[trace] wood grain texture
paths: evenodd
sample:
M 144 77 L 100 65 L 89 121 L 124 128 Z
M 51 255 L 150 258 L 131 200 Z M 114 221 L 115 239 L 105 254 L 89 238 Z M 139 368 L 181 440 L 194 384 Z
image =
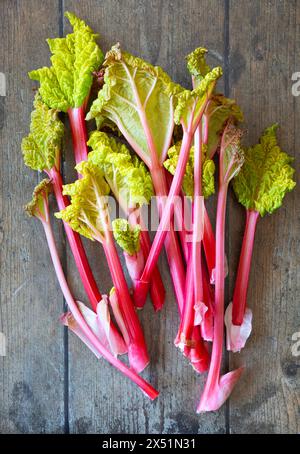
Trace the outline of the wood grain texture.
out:
M 165 258 L 160 261 L 160 268 L 168 291 L 166 305 L 161 314 L 154 314 L 150 301 L 141 315 L 152 363 L 143 375 L 161 392 L 161 396 L 153 403 L 149 402 L 137 388 L 104 363 L 99 364 L 73 336 L 69 336 L 70 391 L 69 400 L 70 432 L 137 433 L 182 433 L 225 432 L 225 408 L 214 414 L 197 417 L 195 410 L 204 378 L 196 375 L 173 344 L 178 327 L 178 318 L 176 304 Z M 197 46 L 204 44 L 213 51 L 210 60 L 214 66 L 223 62 L 223 26 L 224 22 L 223 9 L 218 1 L 149 1 L 125 0 L 121 2 L 116 0 L 78 2 L 69 0 L 64 2 L 64 9 L 73 11 L 88 22 L 101 35 L 100 44 L 106 52 L 117 40 L 127 50 L 155 64 L 161 65 L 178 82 L 190 86 L 189 76 L 185 67 L 184 57 Z M 93 262 L 103 292 L 109 290 L 111 285 L 103 255 L 97 245 L 90 245 L 94 257 Z M 73 264 L 71 259 L 68 263 L 69 277 L 72 281 L 72 285 L 79 291 L 75 283 Z M 206 21 L 202 20 L 205 10 Z
M 44 246 L 45 241 L 41 224 L 36 220 L 27 218 L 22 207 L 30 199 L 33 188 L 38 181 L 38 175 L 25 167 L 22 158 L 20 146 L 22 137 L 28 133 L 33 98 L 32 83 L 27 76 L 27 71 L 48 63 L 48 53 L 45 37 L 58 32 L 59 15 L 57 2 L 50 1 L 40 2 L 38 0 L 14 1 L 1 0 L 0 53 L 0 71 L 6 75 L 6 97 L 1 98 L 0 144 L 1 200 L 0 234 L 1 250 L 0 258 L 1 274 L 0 331 L 6 336 L 7 346 L 6 357 L 0 357 L 0 433 L 64 432 L 64 379 L 63 330 L 57 322 L 63 307 L 63 299 L 57 284 L 48 250 Z M 56 233 L 61 244 L 61 235 L 56 227 Z
M 230 362 L 232 367 L 242 364 L 246 364 L 246 371 L 230 401 L 230 428 L 233 433 L 299 433 L 299 417 L 300 389 L 299 384 L 300 360 L 292 355 L 292 333 L 299 331 L 300 323 L 299 298 L 299 248 L 300 208 L 299 201 L 300 189 L 299 185 L 293 193 L 287 195 L 282 208 L 277 212 L 260 220 L 258 224 L 252 268 L 248 302 L 254 313 L 253 333 L 246 349 L 239 355 L 232 355 Z M 295 158 L 294 165 L 299 173 L 299 135 L 297 131 L 299 120 L 300 99 L 292 96 L 292 73 L 299 70 L 300 41 L 299 36 L 299 1 L 231 1 L 229 13 L 229 39 L 230 95 L 236 98 L 244 111 L 248 130 L 247 143 L 256 143 L 264 127 L 276 122 L 280 123 L 279 137 L 282 148 Z M 234 278 L 244 226 L 244 212 L 232 197 L 230 208 L 230 289 L 232 294 Z
M 178 326 L 177 309 L 164 253 L 160 260 L 160 269 L 168 291 L 166 305 L 160 314 L 154 314 L 150 302 L 140 314 L 152 362 L 143 375 L 162 393 L 154 403 L 149 402 L 137 388 L 104 361 L 99 361 L 71 334 L 66 338 L 58 322 L 63 303 L 48 252 L 44 247 L 44 237 L 41 224 L 24 216 L 22 207 L 29 198 L 39 176 L 24 167 L 21 157 L 20 140 L 28 131 L 33 95 L 31 90 L 34 84 L 26 76 L 29 70 L 50 63 L 45 39 L 70 30 L 62 15 L 65 10 L 73 11 L 100 33 L 100 44 L 105 52 L 117 41 L 129 51 L 163 67 L 177 82 L 190 86 L 184 56 L 200 44 L 210 49 L 209 61 L 213 65 L 224 65 L 226 94 L 235 97 L 245 112 L 248 134 L 246 140 L 250 144 L 256 142 L 263 128 L 273 122 L 280 122 L 280 142 L 285 150 L 295 157 L 295 166 L 299 172 L 300 137 L 296 130 L 300 119 L 300 99 L 291 95 L 292 73 L 300 70 L 300 2 L 296 0 L 249 1 L 243 0 L 85 0 L 48 0 L 41 2 L 34 0 L 1 0 L 0 37 L 0 72 L 5 73 L 7 81 L 7 97 L 0 96 L 1 197 L 0 212 L 0 329 L 7 337 L 7 356 L 0 358 L 0 433 L 56 433 L 60 432 L 89 433 L 299 433 L 300 390 L 299 386 L 300 358 L 292 355 L 292 334 L 300 331 L 299 290 L 300 225 L 299 188 L 287 197 L 283 208 L 273 215 L 260 221 L 257 231 L 248 302 L 254 313 L 253 334 L 245 350 L 239 355 L 225 356 L 225 366 L 235 367 L 246 363 L 246 371 L 228 403 L 218 412 L 201 416 L 194 412 L 205 379 L 196 375 L 173 345 Z M 228 298 L 232 294 L 243 230 L 244 214 L 231 192 L 229 200 L 227 246 L 230 268 Z M 70 284 L 77 298 L 87 302 L 70 253 L 65 246 L 60 224 L 55 221 L 55 232 Z M 84 241 L 101 291 L 108 292 L 111 284 L 103 253 L 98 245 Z M 66 135 L 64 172 L 66 183 L 75 179 L 70 138 Z M 214 211 L 215 199 L 209 205 L 210 212 Z

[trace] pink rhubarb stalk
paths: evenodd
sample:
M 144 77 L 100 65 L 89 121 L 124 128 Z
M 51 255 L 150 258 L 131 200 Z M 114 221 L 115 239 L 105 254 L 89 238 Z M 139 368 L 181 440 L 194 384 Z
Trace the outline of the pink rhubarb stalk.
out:
M 189 200 L 184 195 L 182 189 L 179 194 L 181 203 L 179 209 L 177 203 L 174 210 L 176 228 L 175 230 L 178 234 L 182 251 L 183 256 L 186 264 L 187 264 L 189 255 L 189 249 L 188 244 L 189 240 L 190 232 L 187 228 L 189 225 L 191 218 L 191 213 L 189 204 Z M 167 182 L 168 188 L 168 193 L 172 183 L 173 177 L 169 172 L 165 170 L 165 174 Z
M 207 379 L 203 393 L 198 407 L 197 412 L 215 411 L 220 408 L 229 396 L 235 384 L 238 380 L 243 370 L 243 367 L 222 376 L 220 376 L 220 372 L 222 359 L 222 353 L 224 326 L 224 293 L 225 271 L 225 219 L 227 191 L 227 185 L 223 185 L 219 189 L 217 214 L 216 235 L 216 261 L 215 284 L 215 302 L 214 325 L 214 334 L 211 361 Z
M 94 311 L 97 312 L 97 306 L 102 297 L 102 296 L 98 288 L 88 261 L 83 245 L 79 234 L 75 232 L 64 222 L 64 228 L 76 265 L 78 271 L 86 293 Z M 68 197 L 64 196 L 62 191 L 62 178 L 60 172 L 54 167 L 47 173 L 51 180 L 54 193 L 59 210 L 65 209 L 70 203 Z M 119 334 L 114 324 L 110 321 L 111 331 L 110 335 L 113 340 L 115 337 L 115 344 L 117 342 Z
M 166 250 L 168 255 L 168 247 L 171 243 L 171 240 L 175 234 L 174 229 L 170 229 L 171 221 L 174 211 L 174 200 L 179 195 L 188 159 L 193 136 L 191 129 L 187 129 L 184 133 L 180 154 L 175 174 L 173 178 L 168 197 L 160 210 L 161 216 L 160 222 L 141 278 L 136 288 L 136 296 L 144 302 L 148 293 L 150 281 L 153 270 L 157 262 L 162 248 L 165 241 L 167 242 Z M 180 286 L 183 284 L 184 274 L 180 269 L 178 274 L 177 271 L 179 270 L 172 267 L 172 263 L 169 262 L 174 284 L 176 282 L 175 292 L 178 300 L 184 301 L 184 289 Z M 160 167 L 154 170 L 152 167 L 151 174 L 154 186 L 161 189 L 162 185 L 161 181 L 163 177 L 165 182 L 164 186 L 166 187 L 166 180 L 162 168 Z M 176 253 L 180 254 L 179 244 L 175 245 L 178 249 Z M 176 247 L 173 243 L 171 247 Z M 169 231 L 169 237 L 166 236 Z M 155 194 L 159 196 L 163 194 L 161 194 Z
M 135 287 L 136 283 L 139 279 L 142 273 L 144 265 L 144 256 L 141 249 L 138 252 L 132 255 L 128 254 L 125 250 L 123 253 L 125 259 L 126 267 L 127 269 L 133 285 L 133 290 Z
M 252 311 L 246 307 L 247 299 L 247 295 L 249 279 L 256 227 L 259 216 L 258 212 L 254 210 L 247 210 L 246 225 L 243 240 L 237 275 L 232 303 L 230 303 L 226 310 L 225 319 L 227 343 L 227 349 L 234 352 L 238 352 L 244 347 L 246 342 L 252 331 Z
M 165 288 L 161 276 L 160 272 L 157 266 L 153 270 L 150 287 L 150 295 L 153 306 L 156 312 L 157 311 L 161 310 L 164 304 L 165 300 Z M 143 255 L 143 267 L 140 271 L 140 276 L 139 274 L 138 280 L 141 277 L 145 262 L 147 260 L 151 247 L 151 242 L 149 232 L 143 229 L 142 225 L 141 238 L 141 248 Z
M 141 266 L 139 269 L 139 277 L 136 272 L 134 279 L 134 289 L 137 281 L 141 277 L 143 270 L 146 259 L 147 260 L 151 247 L 151 242 L 149 233 L 145 226 L 139 210 L 136 209 L 130 212 L 128 222 L 133 226 L 137 225 L 137 224 L 141 226 L 140 241 L 141 249 L 138 254 L 143 256 L 140 258 L 136 258 Z M 155 311 L 161 310 L 164 304 L 165 300 L 165 289 L 160 273 L 158 266 L 156 266 L 153 271 L 150 288 L 150 294 L 152 303 Z M 134 301 L 137 307 L 141 309 L 145 305 L 140 305 L 141 301 Z
M 214 283 L 215 256 L 215 237 L 211 223 L 205 205 L 204 206 L 204 223 L 203 242 L 203 246 L 207 265 L 211 283 Z
M 103 242 L 103 246 L 118 299 L 126 327 L 128 340 L 128 355 L 130 363 L 134 369 L 138 372 L 142 371 L 149 363 L 149 359 L 142 329 L 131 298 L 127 284 L 116 248 L 111 230 L 108 225 L 105 234 L 105 238 Z
M 72 136 L 73 150 L 76 164 L 87 159 L 88 152 L 87 143 L 88 138 L 87 137 L 87 133 L 85 119 L 85 110 L 83 106 L 76 108 L 69 108 L 68 113 L 70 124 Z
M 195 136 L 194 178 L 194 197 L 192 206 L 193 208 L 193 236 L 188 262 L 188 267 L 186 285 L 186 295 L 185 304 L 183 308 L 180 326 L 178 336 L 179 345 L 184 352 L 185 345 L 187 348 L 191 347 L 193 330 L 194 328 L 196 315 L 195 310 L 200 314 L 201 310 L 204 313 L 207 309 L 204 303 L 202 272 L 201 247 L 203 235 L 203 206 L 202 187 L 201 182 L 202 176 L 201 137 L 200 130 L 198 127 Z M 196 325 L 201 325 L 200 321 Z
M 199 126 L 195 132 L 194 141 L 195 150 L 194 157 L 194 189 L 193 212 L 193 231 L 192 254 L 194 288 L 195 303 L 194 304 L 194 310 L 201 311 L 201 307 L 205 306 L 204 301 L 202 263 L 202 245 L 204 225 L 204 198 L 202 195 L 202 149 L 201 126 Z
M 102 298 L 94 278 L 85 253 L 80 236 L 75 232 L 64 222 L 64 227 L 69 243 L 72 252 L 74 256 L 75 262 L 77 267 L 86 292 L 93 308 L 96 312 L 97 304 Z M 62 184 L 63 184 L 61 175 L 55 167 L 48 172 L 47 172 L 51 180 L 59 211 L 65 209 L 70 203 L 68 197 L 63 195 Z
M 247 210 L 246 225 L 243 240 L 241 253 L 239 263 L 236 281 L 233 298 L 232 321 L 234 325 L 242 326 L 242 325 L 246 308 L 247 293 L 248 289 L 249 277 L 251 265 L 256 227 L 259 216 L 259 212 L 252 210 Z
M 158 392 L 147 382 L 115 357 L 106 349 L 103 346 L 91 329 L 85 320 L 74 299 L 70 291 L 66 280 L 63 271 L 57 250 L 50 222 L 46 222 L 42 221 L 45 232 L 51 256 L 58 280 L 67 303 L 72 314 L 80 329 L 85 337 L 95 350 L 109 362 L 126 376 L 139 386 L 142 391 L 153 401 L 158 396 Z
M 73 147 L 74 156 L 76 164 L 78 164 L 82 161 L 86 161 L 88 157 L 87 138 L 87 132 L 85 118 L 85 106 L 77 108 L 69 108 L 68 113 L 71 128 Z M 151 296 L 155 310 L 159 310 L 163 306 L 164 302 L 165 291 L 158 268 L 156 267 L 153 274 L 151 282 Z M 151 244 L 149 236 L 147 238 L 147 232 L 142 232 L 142 248 L 145 261 L 146 260 L 150 249 Z
M 201 330 L 201 335 L 205 341 L 213 341 L 213 328 L 214 306 L 214 290 L 210 284 L 209 279 L 208 272 L 207 272 L 203 257 L 202 258 L 202 269 L 203 283 L 204 299 L 206 306 L 207 304 L 207 309 L 204 315 L 201 325 L 200 324 Z
M 184 306 L 178 308 L 181 318 L 180 328 L 174 343 L 182 352 L 185 356 L 189 358 L 193 367 L 197 372 L 202 373 L 208 369 L 209 359 L 209 355 L 202 339 L 199 326 L 194 326 L 194 287 L 193 264 L 191 258 L 188 261 L 188 265 L 186 279 L 185 302 Z M 183 319 L 183 313 L 190 315 L 190 318 Z M 191 256 L 191 247 L 189 252 Z
M 243 158 L 239 146 L 240 132 L 229 123 L 226 127 L 223 134 L 219 157 L 219 188 L 217 208 L 216 227 L 216 256 L 215 279 L 214 331 L 211 361 L 207 379 L 200 401 L 197 412 L 215 411 L 219 409 L 230 395 L 243 370 L 242 367 L 238 369 L 221 376 L 220 373 L 222 358 L 224 326 L 224 302 L 225 280 L 225 228 L 226 206 L 228 187 L 230 181 L 238 172 L 243 163 Z
M 179 305 L 184 305 L 185 272 L 180 247 L 174 228 L 173 221 L 168 222 L 170 217 L 167 217 L 166 222 L 168 224 L 168 228 L 161 244 L 161 247 L 165 245 L 166 254 L 169 265 L 170 272 L 177 301 Z M 166 208 L 166 201 L 169 190 L 167 182 L 166 175 L 164 168 L 157 162 L 157 166 L 151 168 L 151 175 L 155 191 L 159 215 L 160 219 L 163 219 Z M 143 305 L 149 289 L 149 284 L 157 263 L 159 252 L 154 263 L 152 263 L 150 270 L 144 270 L 135 292 L 135 299 L 139 301 L 139 305 Z M 150 257 L 151 253 L 153 254 L 153 242 L 147 258 L 146 264 L 153 260 Z M 145 278 L 146 276 L 147 283 L 143 292 L 140 292 L 140 287 Z M 157 234 L 155 236 L 156 239 Z

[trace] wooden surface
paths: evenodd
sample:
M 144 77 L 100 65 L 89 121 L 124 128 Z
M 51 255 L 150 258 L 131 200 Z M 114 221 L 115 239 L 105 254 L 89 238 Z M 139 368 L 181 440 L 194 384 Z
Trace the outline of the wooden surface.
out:
M 300 123 L 300 99 L 291 96 L 292 73 L 300 70 L 300 1 L 194 0 L 97 0 L 76 1 L 0 0 L 0 71 L 6 75 L 7 91 L 5 98 L 0 96 L 0 161 L 1 194 L 0 243 L 1 278 L 0 332 L 5 334 L 7 342 L 6 356 L 0 358 L 0 433 L 229 433 L 299 433 L 300 423 L 300 359 L 292 354 L 292 334 L 300 331 L 299 297 L 300 289 L 299 266 L 300 186 L 287 197 L 283 208 L 275 214 L 260 221 L 258 226 L 248 302 L 254 313 L 253 334 L 245 350 L 239 355 L 224 355 L 224 369 L 245 363 L 246 371 L 228 403 L 219 412 L 197 416 L 194 410 L 205 378 L 196 376 L 173 344 L 178 324 L 177 312 L 164 255 L 159 264 L 168 289 L 167 304 L 160 314 L 154 315 L 150 303 L 141 315 L 152 360 L 151 365 L 143 375 L 162 392 L 159 398 L 152 404 L 127 380 L 103 361 L 99 362 L 73 335 L 68 335 L 58 323 L 58 318 L 63 309 L 63 299 L 58 287 L 40 224 L 24 216 L 22 209 L 39 177 L 23 165 L 20 149 L 21 138 L 27 133 L 33 96 L 32 83 L 26 76 L 28 70 L 48 64 L 49 53 L 44 39 L 64 34 L 69 30 L 63 17 L 63 11 L 71 10 L 87 21 L 101 36 L 101 46 L 105 51 L 118 40 L 128 50 L 164 67 L 177 82 L 189 85 L 184 56 L 198 45 L 210 48 L 210 63 L 222 65 L 225 71 L 223 82 L 226 95 L 234 96 L 245 112 L 248 131 L 247 143 L 255 142 L 263 128 L 273 122 L 280 122 L 280 141 L 285 150 L 295 157 L 295 167 L 299 170 L 300 137 L 297 128 Z M 228 299 L 232 293 L 243 228 L 244 214 L 231 193 L 228 208 L 228 234 L 227 249 L 231 271 L 228 280 Z M 78 298 L 84 298 L 77 274 L 58 222 L 53 223 L 70 285 Z M 100 247 L 86 242 L 101 290 L 108 291 L 110 284 Z M 69 140 L 64 146 L 67 163 L 64 167 L 66 181 L 72 181 L 73 175 Z

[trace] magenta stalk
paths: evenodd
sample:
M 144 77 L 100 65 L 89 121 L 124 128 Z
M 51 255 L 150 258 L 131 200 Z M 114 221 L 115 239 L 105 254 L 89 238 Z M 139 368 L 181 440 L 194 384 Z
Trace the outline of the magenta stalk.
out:
M 88 297 L 95 312 L 98 304 L 102 297 L 99 291 L 87 259 L 79 234 L 75 232 L 64 222 L 64 227 L 75 262 L 83 284 Z M 51 180 L 59 211 L 65 209 L 69 204 L 69 200 L 62 192 L 62 179 L 60 173 L 54 168 L 47 172 Z
M 222 358 L 224 326 L 224 297 L 225 275 L 225 225 L 226 203 L 228 186 L 226 183 L 220 185 L 219 189 L 217 210 L 216 233 L 216 258 L 215 281 L 215 293 L 214 328 L 212 351 L 211 360 L 207 379 L 200 401 L 197 412 L 215 411 L 220 408 L 229 396 L 235 384 L 241 375 L 243 368 L 238 369 L 221 376 L 220 373 Z
M 85 111 L 83 106 L 76 108 L 71 108 L 67 111 L 70 123 L 71 131 L 72 134 L 73 150 L 76 164 L 80 163 L 79 162 L 87 160 L 88 151 L 87 146 L 87 133 L 85 119 Z
M 246 215 L 246 225 L 243 240 L 241 253 L 239 261 L 238 269 L 234 292 L 233 299 L 232 318 L 232 322 L 234 325 L 241 326 L 243 322 L 246 308 L 248 286 L 250 273 L 256 227 L 259 216 L 259 212 L 252 210 L 247 210 Z
M 46 236 L 52 260 L 60 286 L 70 310 L 75 320 L 80 327 L 85 336 L 98 352 L 102 356 L 111 364 L 119 370 L 126 376 L 139 386 L 142 391 L 153 401 L 159 394 L 154 388 L 141 377 L 137 375 L 134 371 L 130 369 L 123 363 L 112 355 L 109 351 L 105 349 L 91 330 L 82 315 L 70 291 L 69 287 L 65 278 L 57 250 L 50 222 L 44 222 L 42 221 Z
M 117 251 L 115 245 L 112 233 L 108 225 L 105 234 L 105 239 L 102 243 L 109 267 L 115 289 L 122 313 L 123 318 L 126 326 L 127 334 L 126 338 L 129 338 L 128 349 L 128 355 L 130 363 L 137 372 L 141 372 L 149 363 L 149 358 L 144 337 L 138 317 L 135 310 L 133 302 L 131 298 Z
M 170 232 L 169 238 L 172 233 L 172 221 L 171 221 L 174 211 L 174 198 L 179 195 L 189 155 L 193 134 L 189 131 L 185 131 L 184 135 L 176 171 L 172 181 L 168 197 L 164 205 L 159 225 L 141 278 L 136 288 L 136 292 L 141 300 L 145 299 L 148 293 L 151 276 L 154 268 L 157 262 L 165 240 L 167 241 L 167 245 L 170 243 L 166 233 Z M 155 180 L 156 182 L 155 173 L 152 168 L 151 174 L 155 188 L 156 186 Z M 183 289 L 180 289 L 182 295 L 178 295 L 181 300 L 185 298 L 182 293 Z M 172 268 L 172 263 L 170 263 L 171 273 L 178 271 Z M 178 294 L 178 285 L 176 285 L 175 290 Z M 177 244 L 178 250 L 180 254 L 180 250 Z M 168 251 L 168 247 L 166 247 L 166 251 Z M 162 171 L 161 167 L 159 170 Z

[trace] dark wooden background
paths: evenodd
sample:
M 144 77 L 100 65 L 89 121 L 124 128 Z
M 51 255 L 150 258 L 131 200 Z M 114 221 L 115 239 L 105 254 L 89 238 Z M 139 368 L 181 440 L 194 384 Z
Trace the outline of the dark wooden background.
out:
M 300 70 L 300 2 L 292 0 L 226 0 L 89 0 L 81 1 L 61 0 L 0 0 L 0 71 L 6 75 L 7 95 L 0 98 L 0 165 L 1 181 L 0 250 L 1 270 L 0 293 L 0 330 L 7 338 L 7 355 L 0 358 L 0 433 L 226 433 L 299 433 L 300 421 L 300 358 L 292 354 L 292 334 L 300 331 L 299 297 L 300 291 L 299 257 L 300 186 L 286 198 L 284 206 L 275 214 L 260 221 L 258 226 L 249 294 L 249 302 L 254 314 L 253 334 L 246 348 L 241 354 L 224 356 L 224 370 L 243 364 L 248 367 L 228 403 L 218 412 L 197 416 L 195 410 L 204 378 L 196 375 L 172 344 L 178 325 L 178 317 L 164 256 L 161 260 L 162 274 L 169 289 L 166 306 L 160 314 L 154 315 L 150 304 L 141 315 L 152 360 L 144 375 L 162 394 L 153 404 L 144 397 L 138 389 L 103 361 L 99 362 L 73 335 L 68 335 L 57 321 L 64 303 L 52 268 L 41 225 L 25 217 L 22 208 L 40 177 L 23 166 L 20 148 L 21 138 L 27 133 L 33 97 L 33 84 L 27 77 L 27 71 L 50 63 L 45 38 L 65 35 L 69 30 L 63 17 L 64 11 L 71 10 L 87 21 L 101 36 L 101 46 L 105 51 L 118 40 L 128 50 L 164 67 L 176 81 L 189 85 L 189 78 L 185 68 L 184 56 L 200 44 L 210 49 L 210 63 L 224 67 L 223 85 L 226 95 L 235 97 L 245 112 L 249 143 L 255 142 L 264 127 L 273 122 L 280 122 L 280 141 L 284 149 L 295 157 L 295 165 L 299 170 L 300 126 L 300 98 L 292 97 L 292 73 Z M 244 214 L 231 193 L 228 208 L 228 234 L 227 249 L 230 266 L 227 297 L 231 296 L 243 230 Z M 55 221 L 55 231 L 69 281 L 77 297 L 83 298 L 82 290 L 59 223 Z M 88 242 L 101 291 L 109 290 L 110 285 L 100 249 Z M 73 179 L 73 162 L 69 159 L 64 168 L 66 181 Z M 65 156 L 70 158 L 69 143 L 65 144 Z

